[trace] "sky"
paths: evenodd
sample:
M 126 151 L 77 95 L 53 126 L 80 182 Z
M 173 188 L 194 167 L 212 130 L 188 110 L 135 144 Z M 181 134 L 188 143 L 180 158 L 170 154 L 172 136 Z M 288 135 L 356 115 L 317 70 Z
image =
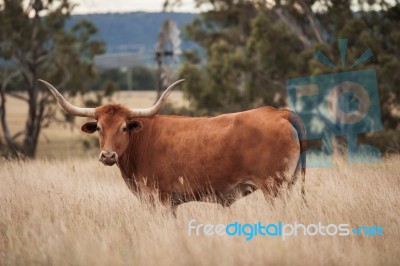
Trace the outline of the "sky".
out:
M 164 0 L 99 0 L 73 0 L 74 3 L 79 4 L 75 8 L 73 13 L 76 14 L 95 13 L 118 12 L 145 11 L 150 12 L 158 12 L 162 11 Z M 182 0 L 182 5 L 178 7 L 174 7 L 173 11 L 178 12 L 199 12 L 199 10 L 195 8 L 195 0 Z
M 73 11 L 73 14 L 100 13 L 125 12 L 141 11 L 152 12 L 162 12 L 164 0 L 70 0 L 77 5 Z M 197 8 L 196 9 L 195 0 L 181 0 L 181 4 L 173 8 L 173 12 L 185 12 L 198 13 L 201 11 L 207 11 L 207 5 L 203 5 L 201 9 Z M 360 8 L 358 0 L 352 0 L 352 10 L 357 12 Z M 375 10 L 381 10 L 378 4 L 371 8 Z M 317 6 L 313 6 L 313 10 L 320 11 Z M 394 4 L 396 0 L 388 0 L 388 2 Z M 26 4 L 30 0 L 24 0 Z

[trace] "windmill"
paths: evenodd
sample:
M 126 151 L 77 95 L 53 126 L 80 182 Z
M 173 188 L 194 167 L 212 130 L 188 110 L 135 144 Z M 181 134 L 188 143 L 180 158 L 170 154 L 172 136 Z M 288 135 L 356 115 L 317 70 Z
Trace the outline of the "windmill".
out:
M 160 97 L 161 93 L 164 89 L 171 81 L 173 69 L 170 68 L 172 64 L 178 61 L 178 57 L 181 53 L 180 45 L 181 45 L 180 31 L 176 23 L 169 19 L 166 19 L 163 24 L 158 35 L 158 40 L 156 46 L 156 51 L 155 53 L 158 66 L 157 87 L 157 99 Z

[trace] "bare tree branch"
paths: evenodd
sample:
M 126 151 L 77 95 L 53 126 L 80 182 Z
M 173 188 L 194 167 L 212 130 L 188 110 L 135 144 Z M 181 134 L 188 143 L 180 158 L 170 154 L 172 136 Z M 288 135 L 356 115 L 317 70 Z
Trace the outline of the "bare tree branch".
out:
M 0 85 L 0 119 L 1 125 L 5 140 L 10 151 L 12 151 L 14 155 L 18 158 L 18 153 L 15 147 L 15 145 L 9 129 L 8 124 L 6 120 L 6 108 L 5 106 L 6 102 L 5 89 L 10 81 L 14 78 L 18 76 L 20 74 L 19 70 L 17 70 L 6 77 Z
M 17 70 L 8 75 L 6 77 L 0 85 L 1 85 L 1 89 L 5 90 L 6 87 L 10 81 L 16 77 L 17 77 L 20 72 L 21 71 Z
M 33 80 L 31 79 L 30 70 L 28 69 L 29 63 L 22 57 L 17 54 L 19 53 L 15 53 L 12 57 L 12 59 L 16 62 L 21 73 L 27 84 L 29 84 L 29 86 L 32 86 Z
M 28 98 L 23 96 L 16 93 L 10 92 L 5 92 L 6 94 L 7 95 L 14 98 L 27 102 L 29 101 Z
M 54 60 L 54 61 L 59 68 L 63 71 L 64 75 L 62 75 L 62 81 L 58 84 L 57 84 L 56 88 L 60 88 L 65 86 L 66 84 L 70 79 L 71 75 L 68 69 L 65 65 L 64 63 L 63 65 L 61 61 L 60 63 L 57 57 Z
M 39 104 L 41 112 L 41 114 L 39 114 L 41 117 L 40 125 L 42 128 L 46 128 L 49 127 L 53 119 L 55 119 L 54 114 L 54 112 L 50 112 L 51 110 L 49 112 L 49 108 L 46 108 L 48 104 L 49 100 L 49 94 L 44 94 L 44 96 L 39 100 Z M 47 113 L 46 111 L 47 109 Z
M 26 131 L 22 130 L 18 132 L 13 135 L 12 138 L 13 140 L 17 139 L 17 138 L 25 133 L 25 132 Z
M 324 43 L 324 42 L 321 36 L 322 35 L 318 25 L 317 25 L 315 16 L 314 15 L 312 11 L 309 7 L 303 0 L 299 0 L 299 2 L 304 12 L 306 13 L 307 17 L 308 20 L 313 31 L 315 37 L 318 43 Z
M 303 45 L 305 48 L 309 48 L 311 46 L 311 42 L 303 32 L 301 28 L 300 28 L 294 23 L 292 19 L 291 19 L 286 15 L 284 13 L 282 9 L 278 8 L 274 10 L 276 11 L 275 12 L 279 18 L 289 29 L 298 39 Z

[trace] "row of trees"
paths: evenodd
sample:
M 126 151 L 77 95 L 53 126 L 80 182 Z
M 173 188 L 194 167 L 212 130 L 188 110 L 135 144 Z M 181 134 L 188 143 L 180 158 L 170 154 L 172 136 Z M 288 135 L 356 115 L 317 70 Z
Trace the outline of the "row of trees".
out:
M 261 105 L 269 105 L 281 107 L 286 105 L 286 96 L 285 81 L 290 78 L 345 71 L 369 47 L 375 55 L 367 64 L 362 64 L 352 70 L 372 68 L 377 71 L 381 109 L 385 132 L 394 131 L 399 136 L 400 121 L 398 112 L 400 92 L 400 30 L 400 1 L 385 1 L 363 0 L 353 1 L 331 0 L 277 0 L 273 1 L 259 0 L 196 0 L 197 5 L 206 9 L 186 30 L 187 37 L 197 43 L 204 51 L 206 60 L 202 60 L 197 52 L 186 53 L 184 63 L 181 69 L 181 76 L 188 80 L 183 84 L 186 94 L 201 114 L 242 110 Z M 335 71 L 314 60 L 317 51 L 324 52 L 338 67 Z M 341 38 L 349 40 L 345 68 L 341 67 L 338 42 Z M 166 1 L 166 6 L 172 6 L 181 3 L 177 1 Z
M 122 71 L 121 69 L 117 69 L 97 70 L 97 77 L 90 89 L 95 90 L 103 86 L 111 81 L 116 85 L 118 89 L 123 90 L 128 90 L 128 75 L 131 75 L 132 87 L 133 90 L 155 90 L 157 87 L 157 69 L 154 67 L 145 66 L 139 65 L 141 66 L 135 66 L 130 69 L 130 71 Z

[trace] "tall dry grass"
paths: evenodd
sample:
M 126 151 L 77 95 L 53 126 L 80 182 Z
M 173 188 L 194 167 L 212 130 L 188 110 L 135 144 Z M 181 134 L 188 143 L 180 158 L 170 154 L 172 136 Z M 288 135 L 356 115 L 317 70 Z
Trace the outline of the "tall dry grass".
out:
M 21 162 L 0 161 L 0 265 L 7 265 L 245 265 L 400 265 L 400 231 L 399 227 L 400 211 L 400 155 L 385 159 L 378 165 L 348 164 L 342 160 L 336 161 L 333 169 L 308 169 L 306 186 L 309 209 L 301 203 L 299 187 L 295 187 L 286 200 L 277 199 L 274 205 L 267 203 L 259 191 L 226 208 L 208 203 L 189 203 L 179 207 L 176 220 L 162 205 L 154 211 L 137 200 L 126 187 L 116 167 L 104 167 L 93 158 L 48 161 L 44 160 Z M 188 236 L 187 227 L 190 219 L 196 219 L 196 223 L 227 223 L 235 221 L 246 223 L 264 222 L 305 223 L 348 223 L 353 226 L 366 225 L 379 225 L 384 228 L 382 237 L 350 236 L 345 237 L 301 236 L 286 239 L 258 236 L 247 242 L 244 237 Z

